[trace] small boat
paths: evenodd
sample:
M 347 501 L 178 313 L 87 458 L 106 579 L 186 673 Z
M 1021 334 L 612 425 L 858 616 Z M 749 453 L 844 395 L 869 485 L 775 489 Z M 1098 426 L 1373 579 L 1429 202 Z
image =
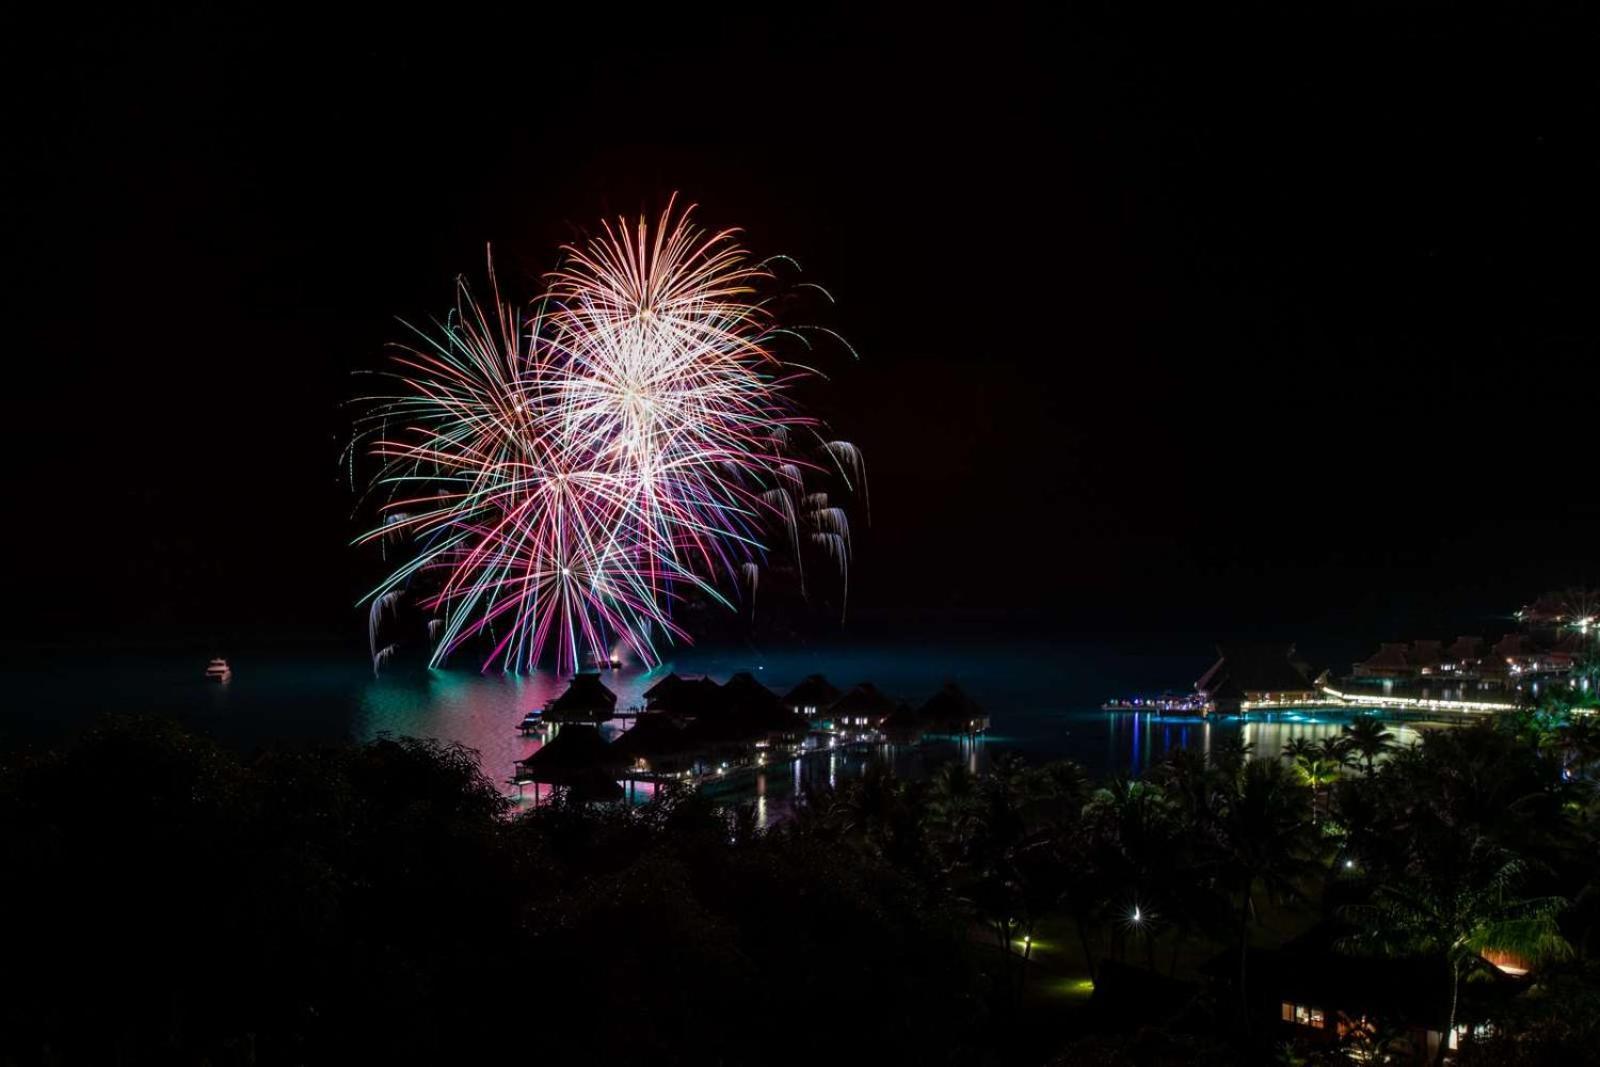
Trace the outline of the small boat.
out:
M 205 676 L 208 681 L 225 682 L 231 680 L 231 668 L 225 659 L 218 657 L 210 660 L 205 672 Z
M 520 728 L 523 732 L 528 732 L 540 728 L 543 724 L 543 711 L 537 708 L 527 712 L 521 721 Z

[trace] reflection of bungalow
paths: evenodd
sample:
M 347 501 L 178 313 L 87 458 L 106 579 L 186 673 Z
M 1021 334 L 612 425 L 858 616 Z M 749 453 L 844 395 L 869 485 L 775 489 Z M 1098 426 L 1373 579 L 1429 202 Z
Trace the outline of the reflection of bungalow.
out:
M 1219 659 L 1195 684 L 1196 692 L 1219 712 L 1234 713 L 1255 706 L 1281 706 L 1312 701 L 1318 696 L 1315 687 L 1295 661 L 1294 645 L 1237 643 L 1217 645 Z

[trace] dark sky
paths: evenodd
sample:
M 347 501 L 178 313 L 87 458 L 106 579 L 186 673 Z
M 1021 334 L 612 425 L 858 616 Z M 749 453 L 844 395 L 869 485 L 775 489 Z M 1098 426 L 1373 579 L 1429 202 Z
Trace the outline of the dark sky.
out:
M 869 459 L 874 525 L 860 540 L 853 594 L 862 626 L 941 618 L 1059 628 L 1348 626 L 1377 636 L 1415 626 L 1456 627 L 1554 586 L 1600 581 L 1597 257 L 1600 253 L 1600 76 L 1593 23 L 1533 4 L 1470 18 L 1447 3 L 1228 14 L 1116 4 L 864 15 L 857 5 L 746 5 L 704 14 L 586 4 L 563 13 L 452 3 L 424 9 L 270 6 L 34 14 L 5 31 L 4 244 L 7 256 L 11 623 L 38 636 L 94 630 L 131 638 L 220 627 L 360 632 L 352 601 L 365 573 L 345 544 L 355 529 L 336 465 L 353 369 L 372 365 L 408 319 L 446 311 L 455 273 L 479 271 L 489 241 L 510 287 L 530 295 L 558 245 L 606 214 L 658 210 L 674 189 L 762 253 L 789 252 L 840 300 L 830 320 L 864 357 L 840 370 L 829 416 Z

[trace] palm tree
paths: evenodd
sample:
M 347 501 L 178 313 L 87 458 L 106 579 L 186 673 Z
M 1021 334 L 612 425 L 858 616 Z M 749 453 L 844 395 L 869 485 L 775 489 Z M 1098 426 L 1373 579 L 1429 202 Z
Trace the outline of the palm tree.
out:
M 1030 823 L 1058 831 L 1076 823 L 1089 790 L 1088 780 L 1081 767 L 1070 761 L 1055 761 L 1028 773 L 1025 784 L 1025 790 L 1029 800 Z
M 1560 756 L 1564 770 L 1583 776 L 1600 763 L 1600 724 L 1593 715 L 1575 715 L 1556 730 L 1555 746 Z
M 873 762 L 866 767 L 861 775 L 842 794 L 838 814 L 842 820 L 841 827 L 845 832 L 859 834 L 874 845 L 881 847 L 883 835 L 893 822 L 896 809 L 903 800 L 903 785 L 882 762 Z
M 1282 752 L 1283 758 L 1297 765 L 1304 759 L 1309 758 L 1316 750 L 1316 746 L 1308 737 L 1301 736 L 1290 739 L 1284 746 Z
M 1343 762 L 1327 744 L 1326 739 L 1322 745 L 1313 743 L 1306 737 L 1292 738 L 1284 747 L 1283 756 L 1289 760 L 1302 781 L 1311 788 L 1313 796 L 1313 818 L 1319 825 L 1326 807 L 1324 800 L 1324 788 L 1338 778 Z
M 1250 922 L 1258 889 L 1281 899 L 1300 897 L 1297 881 L 1313 872 L 1309 846 L 1311 815 L 1305 794 L 1292 779 L 1284 763 L 1276 760 L 1252 760 L 1242 768 L 1236 788 L 1226 800 L 1220 824 L 1224 856 L 1224 879 L 1236 896 L 1239 957 L 1239 994 L 1247 1028 L 1249 1013 L 1246 978 Z
M 1341 734 L 1324 736 L 1321 740 L 1318 749 L 1322 757 L 1338 768 L 1346 766 L 1350 764 L 1351 743 Z
M 1363 773 L 1369 777 L 1374 773 L 1377 759 L 1397 747 L 1394 735 L 1377 716 L 1361 715 L 1342 728 L 1341 734 L 1349 749 L 1359 756 Z
M 1236 776 L 1252 755 L 1254 743 L 1244 741 L 1243 737 L 1237 735 L 1224 738 L 1211 747 L 1210 758 L 1212 767 L 1220 773 L 1229 777 Z
M 929 784 L 927 804 L 927 825 L 932 846 L 948 862 L 960 856 L 976 830 L 983 806 L 978 779 L 961 762 L 950 762 L 940 767 L 934 774 Z
M 1402 880 L 1378 886 L 1368 903 L 1343 908 L 1340 915 L 1357 929 L 1340 943 L 1347 950 L 1384 955 L 1443 955 L 1449 971 L 1449 1018 L 1434 1063 L 1443 1064 L 1456 1023 L 1461 981 L 1474 971 L 1490 968 L 1485 952 L 1506 952 L 1531 962 L 1566 956 L 1572 951 L 1557 929 L 1556 916 L 1566 905 L 1559 897 L 1523 898 L 1516 895 L 1526 875 L 1525 862 L 1480 840 L 1469 851 L 1469 863 L 1443 878 L 1432 864 L 1416 864 Z
M 1170 892 L 1184 881 L 1178 859 L 1184 844 L 1185 823 L 1179 807 L 1160 785 L 1148 780 L 1117 777 L 1098 790 L 1084 807 L 1084 838 L 1096 877 L 1100 910 L 1113 919 L 1113 946 L 1121 956 L 1129 933 L 1144 937 L 1147 953 L 1154 951 L 1145 914 L 1153 910 L 1167 915 Z M 1143 926 L 1131 926 L 1126 922 L 1138 907 Z

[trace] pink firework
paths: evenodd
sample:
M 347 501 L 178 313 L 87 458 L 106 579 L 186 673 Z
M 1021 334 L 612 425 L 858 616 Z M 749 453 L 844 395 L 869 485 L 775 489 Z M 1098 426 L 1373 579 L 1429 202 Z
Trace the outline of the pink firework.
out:
M 490 270 L 493 306 L 485 312 L 462 283 L 454 315 L 397 357 L 397 395 L 381 397 L 361 436 L 384 465 L 375 484 L 387 498 L 383 523 L 361 541 L 406 540 L 417 552 L 373 592 L 374 609 L 392 610 L 396 594 L 410 591 L 433 618 L 433 665 L 470 641 L 487 649 L 482 665 L 522 671 L 544 661 L 575 671 L 585 652 L 605 653 L 621 644 L 647 665 L 658 661 L 657 641 L 687 638 L 672 616 L 673 603 L 692 590 L 729 605 L 718 585 L 752 593 L 770 530 L 797 554 L 803 539 L 819 545 L 844 576 L 851 548 L 844 511 L 803 493 L 806 473 L 827 466 L 854 487 L 862 482 L 861 454 L 846 442 L 825 442 L 789 402 L 790 387 L 808 372 L 784 363 L 771 348 L 775 337 L 797 335 L 773 322 L 759 293 L 773 275 L 750 261 L 731 231 L 705 232 L 668 207 L 656 225 L 618 223 L 581 247 L 569 247 L 543 298 L 527 311 L 502 301 Z M 789 444 L 799 436 L 817 441 L 817 463 L 799 459 Z

